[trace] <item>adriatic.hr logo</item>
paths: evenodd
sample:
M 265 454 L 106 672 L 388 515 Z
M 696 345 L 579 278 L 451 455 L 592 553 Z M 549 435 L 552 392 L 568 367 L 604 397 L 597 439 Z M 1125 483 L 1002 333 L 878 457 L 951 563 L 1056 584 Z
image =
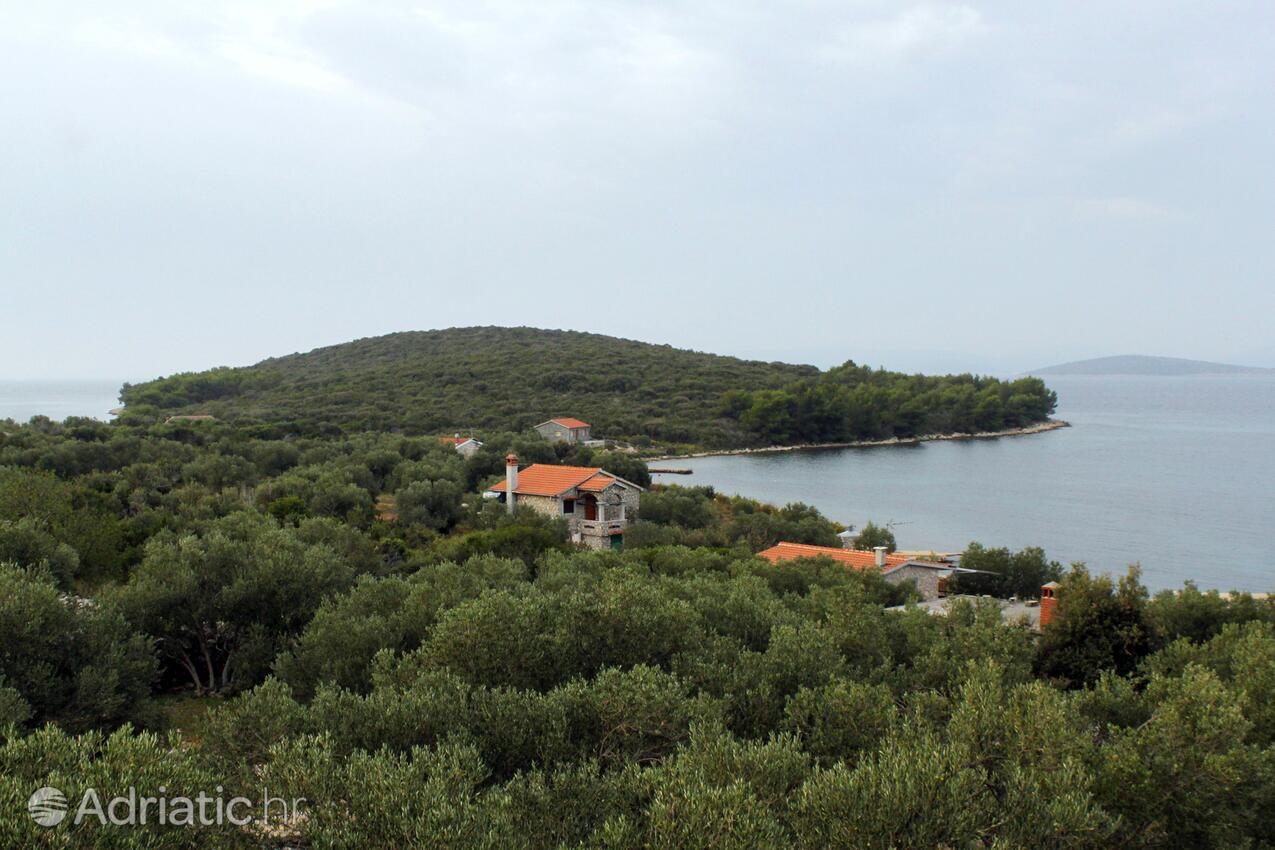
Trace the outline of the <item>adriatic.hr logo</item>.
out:
M 48 829 L 65 822 L 75 826 L 95 820 L 99 826 L 179 826 L 199 828 L 231 824 L 242 827 L 256 820 L 265 825 L 273 823 L 290 823 L 298 816 L 306 802 L 305 798 L 286 799 L 271 795 L 268 788 L 261 788 L 259 809 L 252 798 L 241 796 L 225 797 L 223 787 L 218 784 L 213 795 L 202 790 L 195 794 L 169 796 L 166 786 L 157 786 L 158 796 L 145 795 L 132 785 L 119 795 L 105 797 L 95 788 L 86 788 L 73 811 L 65 794 L 58 788 L 47 786 L 39 788 L 28 799 L 28 810 L 33 822 Z
M 66 816 L 68 807 L 66 797 L 59 789 L 51 787 L 42 787 L 33 793 L 28 801 L 28 811 L 35 822 L 39 825 L 45 827 L 54 827 L 61 823 Z

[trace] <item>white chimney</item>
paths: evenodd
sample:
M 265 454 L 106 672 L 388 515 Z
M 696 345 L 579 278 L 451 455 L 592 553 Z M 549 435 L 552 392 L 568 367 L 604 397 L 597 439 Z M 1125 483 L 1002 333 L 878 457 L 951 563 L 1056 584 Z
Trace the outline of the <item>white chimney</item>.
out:
M 875 565 L 878 567 L 884 567 L 886 563 L 887 546 L 877 546 L 873 549 L 875 556 Z
M 516 491 L 518 484 L 518 459 L 516 454 L 511 453 L 506 456 L 506 503 L 508 512 L 513 513 L 516 506 Z

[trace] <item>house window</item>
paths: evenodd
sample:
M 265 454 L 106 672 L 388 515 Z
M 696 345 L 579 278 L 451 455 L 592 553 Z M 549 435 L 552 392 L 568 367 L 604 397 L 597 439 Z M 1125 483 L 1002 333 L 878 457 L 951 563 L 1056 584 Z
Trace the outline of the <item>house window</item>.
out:
M 565 514 L 573 514 L 575 511 L 575 507 L 576 499 L 563 499 L 562 506 L 562 512 Z

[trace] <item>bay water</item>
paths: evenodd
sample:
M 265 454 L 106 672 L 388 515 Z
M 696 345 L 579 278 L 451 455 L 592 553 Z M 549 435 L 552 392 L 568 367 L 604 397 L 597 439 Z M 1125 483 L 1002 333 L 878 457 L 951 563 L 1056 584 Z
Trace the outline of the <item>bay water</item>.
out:
M 109 411 L 119 406 L 118 392 L 123 382 L 119 380 L 86 379 L 82 380 L 0 380 L 0 420 L 9 419 L 25 424 L 32 416 L 42 415 L 59 421 L 69 416 L 81 416 L 107 420 L 111 418 Z
M 925 442 L 917 445 L 710 457 L 666 463 L 694 470 L 692 476 L 655 476 L 660 483 L 703 485 L 777 504 L 799 501 L 814 505 L 831 518 L 860 527 L 868 520 L 890 524 L 902 549 L 959 551 L 970 541 L 1014 548 L 1036 545 L 1064 564 L 1080 561 L 1099 571 L 1122 573 L 1129 563 L 1140 563 L 1149 588 L 1179 587 L 1186 580 L 1221 590 L 1275 591 L 1275 376 L 1208 377 L 1058 376 L 1046 381 L 1059 394 L 1058 416 L 1074 426 L 1035 435 L 979 440 Z

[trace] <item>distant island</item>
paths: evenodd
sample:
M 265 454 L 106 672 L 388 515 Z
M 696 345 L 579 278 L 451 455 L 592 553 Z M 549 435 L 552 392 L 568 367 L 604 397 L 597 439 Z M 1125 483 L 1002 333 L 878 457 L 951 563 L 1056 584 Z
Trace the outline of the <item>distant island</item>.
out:
M 123 420 L 144 424 L 180 416 L 209 416 L 242 424 L 255 423 L 296 435 L 389 431 L 406 434 L 523 432 L 554 417 L 576 417 L 591 424 L 593 436 L 618 441 L 655 453 L 909 439 L 932 435 L 985 434 L 1032 428 L 1048 421 L 1057 399 L 1040 378 L 1001 379 L 967 374 L 938 376 L 905 374 L 848 362 L 834 368 L 746 360 L 595 334 L 531 328 L 477 327 L 392 334 L 265 360 L 253 366 L 182 374 L 122 387 Z
M 1275 369 L 1237 365 L 1172 357 L 1137 355 L 1117 355 L 1070 362 L 1031 370 L 1025 373 L 1031 375 L 1108 375 L 1175 376 L 1249 374 L 1275 374 Z

